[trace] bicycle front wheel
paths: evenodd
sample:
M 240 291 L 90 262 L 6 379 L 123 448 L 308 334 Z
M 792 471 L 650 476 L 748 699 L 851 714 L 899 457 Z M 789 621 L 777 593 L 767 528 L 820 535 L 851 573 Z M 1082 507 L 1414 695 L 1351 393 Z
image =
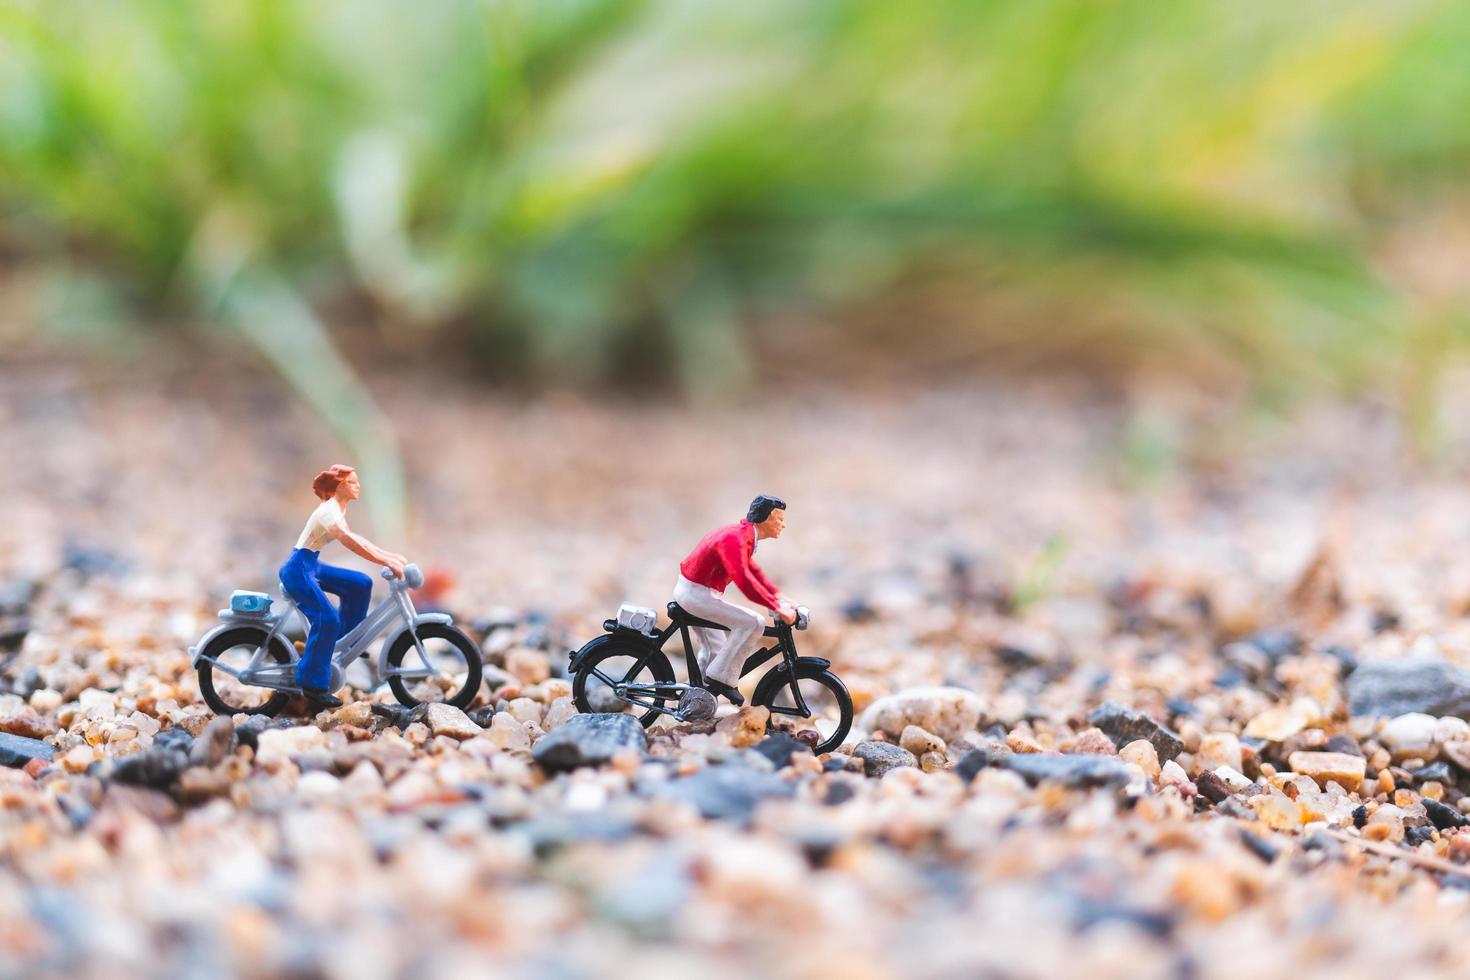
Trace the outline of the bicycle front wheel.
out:
M 423 703 L 443 702 L 462 709 L 469 706 L 479 692 L 482 676 L 482 659 L 479 647 L 470 637 L 456 627 L 440 623 L 425 623 L 415 628 L 425 656 L 420 657 L 412 634 L 406 631 L 395 638 L 386 658 L 388 683 L 396 698 L 406 706 L 413 707 Z
M 752 697 L 752 704 L 766 706 L 771 712 L 770 727 L 774 728 L 779 718 L 795 722 L 797 729 L 815 729 L 820 739 L 814 750 L 816 754 L 832 751 L 841 745 L 852 727 L 853 707 L 850 695 L 840 678 L 818 664 L 797 662 L 796 666 L 796 683 L 806 710 L 800 710 L 793 694 L 789 672 L 783 668 L 772 670 L 763 677 Z

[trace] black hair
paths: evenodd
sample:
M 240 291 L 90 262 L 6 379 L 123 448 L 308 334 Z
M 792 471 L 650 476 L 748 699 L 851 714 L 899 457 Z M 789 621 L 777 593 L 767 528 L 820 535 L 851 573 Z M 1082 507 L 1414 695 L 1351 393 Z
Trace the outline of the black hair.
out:
M 761 494 L 752 501 L 747 513 L 747 520 L 754 524 L 762 523 L 769 518 L 773 510 L 779 509 L 785 510 L 787 505 L 784 501 L 777 497 Z

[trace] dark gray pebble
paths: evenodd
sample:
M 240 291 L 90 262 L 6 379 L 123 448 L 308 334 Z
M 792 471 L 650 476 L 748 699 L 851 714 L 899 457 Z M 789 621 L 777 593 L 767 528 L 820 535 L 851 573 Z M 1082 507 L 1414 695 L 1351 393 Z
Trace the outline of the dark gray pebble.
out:
M 234 726 L 229 718 L 216 718 L 209 723 L 198 739 L 192 740 L 192 744 L 189 748 L 190 763 L 197 766 L 214 767 L 233 753 L 238 742 Z
M 1456 777 L 1448 762 L 1438 761 L 1408 772 L 1413 781 L 1420 784 L 1431 781 L 1437 781 L 1441 783 L 1450 783 Z
M 874 778 L 880 777 L 893 769 L 903 767 L 918 767 L 918 760 L 911 752 L 893 743 L 868 740 L 858 743 L 853 752 L 853 757 L 863 760 L 865 775 Z
M 27 700 L 34 693 L 45 686 L 39 670 L 35 665 L 24 668 L 11 686 L 11 691 Z
M 1272 863 L 1280 853 L 1282 847 L 1274 841 L 1246 830 L 1240 830 L 1241 841 L 1250 852 L 1267 864 Z
M 1406 845 L 1410 847 L 1416 847 L 1421 844 L 1432 840 L 1436 829 L 1432 826 L 1417 826 L 1406 828 L 1404 840 Z
M 162 730 L 154 736 L 152 747 L 156 749 L 176 749 L 187 752 L 193 747 L 194 737 L 185 729 L 178 727 L 170 727 Z M 229 719 L 223 719 L 228 725 Z M 218 721 L 222 719 L 214 719 Z
M 268 729 L 287 728 L 292 726 L 289 720 L 269 717 L 261 715 L 256 715 L 248 718 L 236 727 L 235 731 L 239 744 L 247 746 L 254 750 L 258 749 L 258 738 L 260 733 Z
M 131 571 L 132 563 L 117 553 L 105 548 L 73 542 L 64 546 L 62 560 L 64 568 L 78 573 L 85 578 L 99 575 L 122 576 Z
M 1424 798 L 1422 801 L 1428 816 L 1435 827 L 1442 830 L 1466 826 L 1470 821 L 1455 808 L 1435 800 Z
M 1166 939 L 1172 934 L 1175 924 L 1173 916 L 1167 913 L 1146 910 L 1112 901 L 1083 898 L 1078 898 L 1073 902 L 1072 915 L 1074 928 L 1079 932 L 1085 932 L 1094 927 L 1105 924 L 1124 924 L 1135 928 L 1149 937 L 1161 940 Z
M 1172 760 L 1183 751 L 1183 743 L 1178 735 L 1160 724 L 1148 715 L 1132 711 L 1114 702 L 1106 702 L 1088 714 L 1087 722 L 1108 735 L 1118 749 L 1131 742 L 1142 739 L 1150 742 L 1156 751 L 1161 762 Z
M 694 887 L 688 864 L 673 847 L 667 847 L 665 853 L 658 854 L 633 875 L 612 885 L 598 896 L 595 906 L 598 915 L 643 939 L 667 939 L 674 934 L 680 913 L 684 911 Z
M 1470 672 L 1437 658 L 1408 658 L 1398 660 L 1372 661 L 1359 665 L 1348 678 L 1347 685 L 1350 713 L 1356 717 L 1395 717 L 1406 713 L 1421 712 L 1440 717 L 1447 715 L 1470 718 Z
M 599 765 L 610 761 L 613 756 L 625 751 L 644 752 L 647 747 L 647 737 L 641 724 L 629 714 L 581 714 L 574 716 L 538 741 L 532 753 L 536 762 L 548 772 L 568 771 L 583 766 Z
M 742 822 L 748 819 L 763 799 L 791 797 L 795 786 L 772 773 L 764 773 L 746 766 L 709 766 L 691 775 L 652 787 L 650 793 L 657 797 L 681 800 L 691 804 L 707 819 L 728 819 Z
M 31 628 L 31 621 L 25 618 L 0 619 L 0 651 L 15 652 L 19 651 Z
M 800 753 L 811 754 L 811 748 L 803 742 L 789 735 L 778 733 L 769 736 L 751 749 L 771 761 L 775 768 L 780 769 L 790 765 L 793 756 Z
M 109 769 L 104 768 L 102 775 L 114 782 L 151 789 L 163 790 L 171 786 L 189 764 L 188 754 L 178 749 L 166 748 L 153 748 L 115 760 Z
M 23 615 L 28 611 L 37 591 L 37 582 L 25 579 L 13 579 L 0 584 L 0 615 L 13 616 Z
M 1126 785 L 1130 779 L 1126 764 L 1114 757 L 1095 755 L 1052 755 L 1033 753 L 1015 753 L 1003 762 L 1004 766 L 1019 774 L 1032 786 L 1044 782 L 1053 782 L 1069 787 L 1082 788 Z
M 856 796 L 857 790 L 847 778 L 841 778 L 829 782 L 822 797 L 822 801 L 825 805 L 832 806 L 840 805 Z
M 566 845 L 586 842 L 613 843 L 629 839 L 638 833 L 637 821 L 630 815 L 613 811 L 591 812 L 556 812 L 507 828 L 510 832 L 529 838 L 538 857 L 544 858 Z
M 414 723 L 422 720 L 426 717 L 428 706 L 424 703 L 411 708 L 404 706 L 374 702 L 370 708 L 371 714 L 385 719 L 390 726 L 405 729 Z
M 1003 764 L 1005 759 L 1011 754 L 1009 749 L 999 746 L 985 746 L 968 751 L 957 763 L 954 770 L 966 783 L 971 782 L 982 769 Z
M 1338 857 L 1344 852 L 1340 841 L 1323 830 L 1315 830 L 1305 836 L 1302 842 L 1303 850 L 1311 852 L 1320 852 L 1330 857 Z
M 54 758 L 54 750 L 51 745 L 41 740 L 0 732 L 0 765 L 16 768 L 23 767 L 34 759 L 41 759 L 48 762 Z
M 1269 660 L 1273 667 L 1287 657 L 1297 655 L 1301 650 L 1302 638 L 1296 631 L 1288 628 L 1271 628 L 1258 631 L 1247 638 L 1247 642 L 1262 652 Z

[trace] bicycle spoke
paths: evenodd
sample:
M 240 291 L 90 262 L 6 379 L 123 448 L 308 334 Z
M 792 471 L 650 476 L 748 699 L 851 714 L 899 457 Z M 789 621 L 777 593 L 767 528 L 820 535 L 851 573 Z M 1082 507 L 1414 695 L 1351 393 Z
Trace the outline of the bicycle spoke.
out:
M 794 695 L 791 682 L 781 685 L 770 707 L 771 714 L 792 718 L 799 728 L 813 728 L 826 738 L 840 726 L 842 721 L 841 704 L 831 690 L 814 678 L 802 678 L 796 682 L 797 691 Z
M 464 653 L 448 639 L 430 636 L 416 638 L 412 653 L 405 655 L 402 662 L 390 669 L 390 673 L 401 681 L 409 694 L 416 700 L 426 702 L 443 700 L 445 695 L 462 687 L 468 667 Z M 410 658 L 417 660 L 419 665 L 409 666 Z
M 430 676 L 441 678 L 447 676 L 431 663 L 424 645 L 424 641 L 415 636 L 415 651 L 424 669 L 429 672 Z
M 294 671 L 293 664 L 279 665 L 263 655 L 262 648 L 253 644 L 241 644 L 219 652 L 216 656 L 207 658 L 213 668 L 213 684 L 218 697 L 227 704 L 239 710 L 253 710 L 266 702 L 274 693 L 273 689 L 242 679 L 242 675 L 269 682 L 281 677 L 289 678 L 289 672 Z
M 587 668 L 586 695 L 591 710 L 603 713 L 654 710 L 665 707 L 670 695 L 660 693 L 657 688 L 658 677 L 643 657 L 629 655 L 606 658 Z

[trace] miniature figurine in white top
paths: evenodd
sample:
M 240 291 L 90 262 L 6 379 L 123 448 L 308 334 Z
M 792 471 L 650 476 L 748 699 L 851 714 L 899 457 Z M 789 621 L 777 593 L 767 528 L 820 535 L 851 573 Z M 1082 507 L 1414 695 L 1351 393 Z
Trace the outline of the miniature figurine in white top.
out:
M 325 707 L 337 707 L 343 703 L 326 689 L 331 675 L 331 655 L 338 638 L 354 629 L 366 615 L 371 598 L 372 580 L 363 573 L 319 562 L 320 549 L 334 539 L 364 559 L 386 566 L 401 579 L 406 560 L 402 555 L 384 550 L 349 529 L 345 515 L 346 505 L 360 496 L 361 487 L 354 468 L 336 464 L 316 476 L 311 487 L 321 502 L 309 517 L 290 557 L 280 569 L 280 581 L 307 619 L 311 627 L 303 654 L 294 677 L 308 699 Z M 334 607 L 326 593 L 338 595 L 340 608 Z

